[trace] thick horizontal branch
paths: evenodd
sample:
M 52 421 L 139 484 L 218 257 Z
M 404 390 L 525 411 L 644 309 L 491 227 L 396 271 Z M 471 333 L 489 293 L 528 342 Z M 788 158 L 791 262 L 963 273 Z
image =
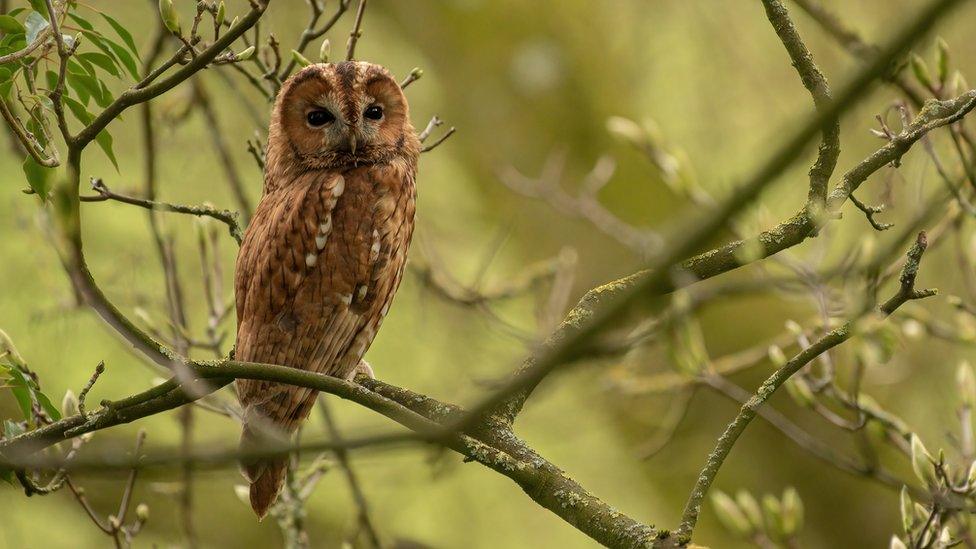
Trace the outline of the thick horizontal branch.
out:
M 379 413 L 414 431 L 412 435 L 397 433 L 303 446 L 318 449 L 353 449 L 382 444 L 397 444 L 412 440 L 439 443 L 512 479 L 534 500 L 604 545 L 615 547 L 648 547 L 656 537 L 655 530 L 617 511 L 593 495 L 518 439 L 505 422 L 487 422 L 464 434 L 453 431 L 449 426 L 465 413 L 462 409 L 411 391 L 366 378 L 359 378 L 363 385 L 328 376 L 282 366 L 232 361 L 215 362 L 188 362 L 183 365 L 194 375 L 194 379 L 180 384 L 175 377 L 142 393 L 115 402 L 103 401 L 103 407 L 85 417 L 75 415 L 0 443 L 0 465 L 59 467 L 63 465 L 34 455 L 39 450 L 72 437 L 140 419 L 180 406 L 228 384 L 232 379 L 241 378 L 274 381 L 311 388 L 350 400 Z M 205 464 L 235 461 L 241 457 L 240 451 L 209 451 L 188 455 L 134 456 L 132 462 L 118 459 L 107 465 L 100 458 L 87 462 L 84 456 L 75 457 L 70 468 L 89 466 L 126 468 L 191 462 Z M 295 448 L 284 445 L 254 451 L 253 457 L 281 455 Z

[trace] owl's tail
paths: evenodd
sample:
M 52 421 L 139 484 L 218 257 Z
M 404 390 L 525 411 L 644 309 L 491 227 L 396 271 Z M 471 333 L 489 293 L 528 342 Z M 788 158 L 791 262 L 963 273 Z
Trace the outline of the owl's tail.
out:
M 275 502 L 282 488 L 286 474 L 288 463 L 288 456 L 265 458 L 247 459 L 248 454 L 269 443 L 269 438 L 267 434 L 261 432 L 245 421 L 240 442 L 240 449 L 243 456 L 240 464 L 242 473 L 250 484 L 249 497 L 252 508 L 260 520 L 267 515 L 270 508 Z

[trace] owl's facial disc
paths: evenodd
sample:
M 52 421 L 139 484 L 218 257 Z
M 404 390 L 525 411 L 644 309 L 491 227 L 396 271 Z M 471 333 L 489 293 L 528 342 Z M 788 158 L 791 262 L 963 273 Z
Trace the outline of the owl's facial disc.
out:
M 333 65 L 329 64 L 313 65 L 296 74 L 283 90 L 279 100 L 282 126 L 296 154 L 311 166 L 320 167 L 353 166 L 383 161 L 401 152 L 405 140 L 400 137 L 407 133 L 412 134 L 406 101 L 397 83 L 383 67 L 361 62 L 345 62 Z

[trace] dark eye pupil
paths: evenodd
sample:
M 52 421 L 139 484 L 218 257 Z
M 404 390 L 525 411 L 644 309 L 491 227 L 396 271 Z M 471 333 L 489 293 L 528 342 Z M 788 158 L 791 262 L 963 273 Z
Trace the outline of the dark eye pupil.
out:
M 374 120 L 378 120 L 382 118 L 383 112 L 381 107 L 377 105 L 374 105 L 367 108 L 364 113 L 364 117 Z
M 335 118 L 329 111 L 323 110 L 315 110 L 307 113 L 307 122 L 313 126 L 321 126 L 335 120 Z

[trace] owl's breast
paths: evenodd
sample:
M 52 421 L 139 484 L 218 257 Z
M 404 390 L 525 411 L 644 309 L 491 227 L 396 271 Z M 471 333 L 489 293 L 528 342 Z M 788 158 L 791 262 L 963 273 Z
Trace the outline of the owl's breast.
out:
M 336 184 L 326 181 L 319 183 L 326 190 L 315 193 L 329 196 L 306 210 L 315 228 L 314 249 L 306 257 L 310 277 L 296 296 L 296 303 L 308 304 L 310 310 L 322 307 L 348 307 L 351 312 L 363 315 L 376 314 L 383 316 L 402 275 L 407 250 L 412 236 L 415 210 L 415 193 L 412 175 L 390 165 L 354 168 L 340 175 L 341 183 Z

